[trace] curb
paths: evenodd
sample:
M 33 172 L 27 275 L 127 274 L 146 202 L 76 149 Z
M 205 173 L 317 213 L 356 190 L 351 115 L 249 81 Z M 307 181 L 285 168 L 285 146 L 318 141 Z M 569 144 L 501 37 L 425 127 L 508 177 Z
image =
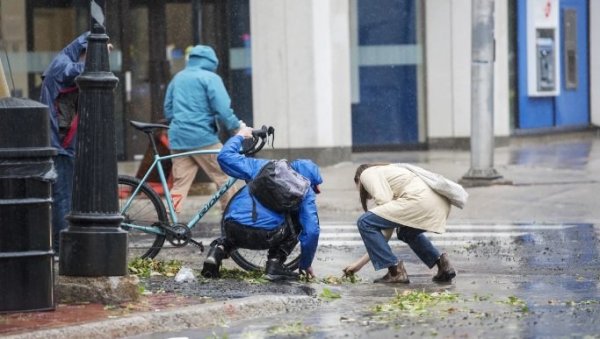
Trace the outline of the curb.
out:
M 221 324 L 227 321 L 258 318 L 280 314 L 294 312 L 317 307 L 320 303 L 318 298 L 307 296 L 296 296 L 262 295 L 238 299 L 184 307 L 179 309 L 156 312 L 147 312 L 116 319 L 110 319 L 64 327 L 6 336 L 7 339 L 26 338 L 38 339 L 45 338 L 112 338 L 132 336 L 147 333 L 155 333 L 169 331 L 177 331 L 192 328 L 199 328 Z

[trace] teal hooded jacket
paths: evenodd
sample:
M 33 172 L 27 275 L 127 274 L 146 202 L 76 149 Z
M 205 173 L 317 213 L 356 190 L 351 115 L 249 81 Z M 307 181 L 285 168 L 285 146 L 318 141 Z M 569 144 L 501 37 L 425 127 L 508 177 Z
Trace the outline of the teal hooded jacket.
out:
M 221 122 L 222 126 L 231 131 L 240 127 L 239 120 L 234 113 L 231 107 L 231 100 L 220 76 L 215 73 L 218 65 L 218 60 L 214 51 L 210 46 L 197 45 L 191 50 L 188 62 L 185 68 L 174 76 L 167 89 L 164 105 L 164 115 L 170 125 L 169 134 L 170 149 L 181 151 L 195 149 L 215 144 L 219 142 L 217 126 L 217 119 Z

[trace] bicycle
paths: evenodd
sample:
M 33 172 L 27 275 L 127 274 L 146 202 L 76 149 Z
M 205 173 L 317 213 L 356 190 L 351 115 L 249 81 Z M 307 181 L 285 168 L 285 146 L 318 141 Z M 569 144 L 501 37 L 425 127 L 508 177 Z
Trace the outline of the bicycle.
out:
M 155 158 L 141 179 L 125 175 L 118 175 L 118 188 L 120 212 L 124 219 L 120 227 L 128 232 L 129 244 L 129 251 L 137 257 L 152 259 L 157 256 L 167 241 L 175 248 L 183 247 L 191 243 L 204 251 L 204 244 L 193 239 L 192 231 L 211 208 L 218 202 L 219 198 L 233 186 L 237 179 L 232 177 L 212 195 L 209 199 L 194 215 L 190 221 L 186 224 L 178 222 L 162 163 L 173 158 L 204 154 L 218 154 L 220 150 L 199 150 L 161 156 L 158 152 L 154 134 L 158 130 L 167 130 L 169 126 L 161 124 L 130 121 L 131 126 L 146 134 L 150 141 Z M 231 252 L 230 256 L 237 265 L 248 271 L 264 269 L 267 250 L 256 250 L 238 249 Z M 246 140 L 240 153 L 247 155 L 253 155 L 259 152 L 274 134 L 274 128 L 264 126 L 253 130 L 251 139 Z M 148 183 L 148 178 L 156 167 L 163 192 L 164 200 Z M 290 255 L 284 266 L 289 269 L 294 270 L 298 267 L 300 252 L 297 245 L 296 250 Z M 221 234 L 224 234 L 223 225 L 221 220 Z

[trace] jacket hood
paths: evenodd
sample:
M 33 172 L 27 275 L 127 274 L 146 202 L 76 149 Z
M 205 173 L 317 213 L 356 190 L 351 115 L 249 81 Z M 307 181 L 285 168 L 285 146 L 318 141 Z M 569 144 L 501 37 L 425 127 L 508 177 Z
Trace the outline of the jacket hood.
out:
M 323 181 L 321 176 L 319 167 L 312 161 L 307 159 L 298 159 L 291 162 L 290 165 L 294 170 L 309 180 L 313 189 L 316 194 L 320 192 L 317 186 L 321 184 Z
M 199 67 L 203 69 L 215 72 L 218 66 L 218 59 L 214 50 L 212 47 L 203 45 L 197 45 L 190 51 L 187 67 Z
M 70 43 L 64 48 L 63 48 L 59 54 L 66 56 L 71 62 L 78 62 L 80 58 L 82 51 L 86 50 L 88 42 L 87 38 L 91 32 L 87 31 L 79 36 Z M 46 70 L 41 77 L 45 77 L 49 71 L 53 69 L 52 63 Z
M 90 33 L 89 31 L 82 34 L 74 40 L 68 45 L 63 49 L 63 53 L 69 57 L 74 63 L 78 61 L 83 50 L 87 49 L 87 42 L 88 44 L 87 38 Z

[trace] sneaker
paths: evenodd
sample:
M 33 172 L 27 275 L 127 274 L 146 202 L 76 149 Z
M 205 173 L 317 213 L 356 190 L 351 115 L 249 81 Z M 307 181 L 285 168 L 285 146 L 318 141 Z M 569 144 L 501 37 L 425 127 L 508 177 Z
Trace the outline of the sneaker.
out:
M 403 264 L 403 262 L 400 262 L 397 266 L 398 275 L 392 275 L 388 270 L 388 273 L 382 277 L 374 280 L 374 283 L 402 283 L 407 284 L 410 282 L 407 273 Z
M 291 280 L 299 280 L 299 274 L 283 267 L 279 259 L 272 258 L 267 261 L 266 267 L 266 271 L 265 269 L 266 274 L 265 278 L 270 281 Z
M 221 264 L 222 259 L 225 257 L 225 253 L 224 249 L 220 246 L 211 246 L 207 255 L 207 258 L 205 259 L 201 273 L 202 276 L 206 278 L 219 278 L 219 272 Z
M 450 262 L 446 253 L 443 253 L 438 260 L 437 264 L 438 268 L 438 273 L 431 279 L 435 282 L 439 282 L 444 283 L 450 282 L 456 276 L 456 272 Z

